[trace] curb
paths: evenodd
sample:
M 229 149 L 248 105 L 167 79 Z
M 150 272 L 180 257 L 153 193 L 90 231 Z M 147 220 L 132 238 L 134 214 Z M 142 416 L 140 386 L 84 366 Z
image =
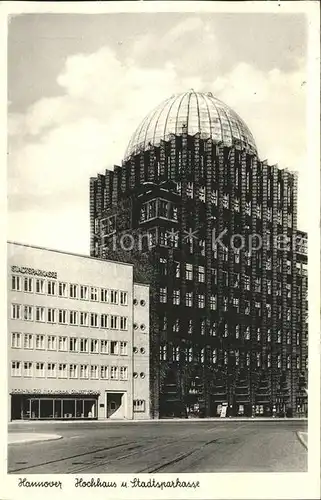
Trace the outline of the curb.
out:
M 215 422 L 217 423 L 228 422 L 283 422 L 287 423 L 292 422 L 307 422 L 308 418 L 277 418 L 279 417 L 271 418 L 236 418 L 230 417 L 223 418 L 192 418 L 188 419 L 184 418 L 148 419 L 135 420 L 115 419 L 93 420 L 74 420 L 70 421 L 64 420 L 63 421 L 57 420 L 47 420 L 43 421 L 37 420 L 16 420 L 8 423 L 8 427 L 21 426 L 49 424 L 60 425 L 66 425 L 91 423 L 100 424 L 113 424 L 122 423 L 127 424 L 160 423 L 158 424 L 178 422 L 183 423 L 190 422 L 188 423 Z
M 52 434 L 50 435 L 45 434 L 43 435 L 39 434 L 33 437 L 31 433 L 30 436 L 25 436 L 20 439 L 15 440 L 11 442 L 8 439 L 8 445 L 13 445 L 17 444 L 28 443 L 41 442 L 58 440 L 63 438 L 63 436 L 59 435 Z M 13 434 L 15 433 L 11 433 L 11 437 Z M 20 433 L 16 433 L 17 436 Z M 9 438 L 10 440 L 10 436 L 8 436 Z
M 308 450 L 308 433 L 306 432 L 301 432 L 299 431 L 296 433 L 299 440 L 304 447 Z

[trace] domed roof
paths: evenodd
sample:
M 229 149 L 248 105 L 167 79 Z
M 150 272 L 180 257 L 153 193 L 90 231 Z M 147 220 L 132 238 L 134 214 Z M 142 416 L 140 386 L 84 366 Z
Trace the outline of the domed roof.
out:
M 230 146 L 236 141 L 252 153 L 257 151 L 254 139 L 250 131 L 242 119 L 229 107 L 210 93 L 202 93 L 191 90 L 185 93 L 176 94 L 161 103 L 146 116 L 134 133 L 127 147 L 125 158 L 160 144 L 161 139 L 168 141 L 170 134 L 182 135 L 184 128 L 190 136 L 200 132 L 200 137 L 204 139 L 212 138 L 216 142 Z

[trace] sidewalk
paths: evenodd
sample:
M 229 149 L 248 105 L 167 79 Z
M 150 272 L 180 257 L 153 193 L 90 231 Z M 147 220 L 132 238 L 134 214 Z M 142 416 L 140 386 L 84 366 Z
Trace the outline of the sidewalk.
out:
M 297 435 L 299 439 L 305 448 L 308 449 L 308 434 L 307 432 L 303 432 L 299 431 L 298 433 L 297 431 Z
M 30 442 L 48 441 L 61 439 L 63 437 L 62 436 L 54 434 L 29 433 L 17 433 L 11 432 L 13 433 L 8 433 L 8 444 L 14 444 Z

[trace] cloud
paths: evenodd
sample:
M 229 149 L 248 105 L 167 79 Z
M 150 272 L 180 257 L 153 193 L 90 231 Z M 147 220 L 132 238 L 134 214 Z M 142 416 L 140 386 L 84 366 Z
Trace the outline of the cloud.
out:
M 109 46 L 90 54 L 78 54 L 68 57 L 57 79 L 61 92 L 61 96 L 41 98 L 26 110 L 25 114 L 9 114 L 9 207 L 10 211 L 9 232 L 10 239 L 24 240 L 30 243 L 49 246 L 77 252 L 88 252 L 89 236 L 88 226 L 89 210 L 88 190 L 89 178 L 121 162 L 130 137 L 146 114 L 168 96 L 192 87 L 196 90 L 211 91 L 236 110 L 249 126 L 255 137 L 262 157 L 292 169 L 300 167 L 299 161 L 305 164 L 305 128 L 304 117 L 305 101 L 304 68 L 299 65 L 297 71 L 285 74 L 278 69 L 265 73 L 245 63 L 239 63 L 229 73 L 216 77 L 212 62 L 206 75 L 198 71 L 199 65 L 189 67 L 186 62 L 191 47 L 195 59 L 198 45 L 193 37 L 202 27 L 201 42 L 208 44 L 213 35 L 209 26 L 194 16 L 172 29 L 167 40 L 160 40 L 160 45 L 170 53 L 170 43 L 180 45 L 190 37 L 189 50 L 181 49 L 184 70 L 177 59 L 168 57 L 167 64 L 143 66 L 143 46 L 154 35 L 147 35 L 140 40 L 126 59 L 119 59 Z M 217 47 L 210 53 L 207 46 L 207 58 L 213 58 Z

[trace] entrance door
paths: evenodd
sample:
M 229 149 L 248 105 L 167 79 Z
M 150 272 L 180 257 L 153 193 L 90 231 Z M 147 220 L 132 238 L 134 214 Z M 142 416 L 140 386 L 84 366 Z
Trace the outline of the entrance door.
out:
M 122 399 L 123 393 L 114 393 L 108 392 L 107 395 L 107 418 L 111 418 L 112 415 L 121 407 L 122 403 Z M 120 416 L 123 418 L 123 415 Z

